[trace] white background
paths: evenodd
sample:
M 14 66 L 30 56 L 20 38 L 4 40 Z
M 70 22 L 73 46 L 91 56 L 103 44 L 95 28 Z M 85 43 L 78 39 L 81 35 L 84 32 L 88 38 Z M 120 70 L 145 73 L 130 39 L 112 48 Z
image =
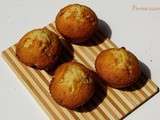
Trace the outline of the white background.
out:
M 53 21 L 59 9 L 69 3 L 83 3 L 91 7 L 97 14 L 97 16 L 107 22 L 111 28 L 112 32 L 112 40 L 119 46 L 124 46 L 137 55 L 138 58 L 142 61 L 150 68 L 151 72 L 152 78 L 157 85 L 160 86 L 160 47 L 160 10 L 137 10 L 133 9 L 133 5 L 139 6 L 156 7 L 160 7 L 160 0 L 95 0 L 81 0 L 77 1 L 65 0 L 4 0 L 0 0 L 0 52 L 16 42 L 28 31 L 35 28 L 42 27 Z M 15 75 L 9 68 L 5 62 L 0 57 L 0 120 L 44 120 L 49 119 L 36 102 L 25 88 L 17 79 Z M 160 119 L 160 94 L 158 94 L 141 106 L 128 116 L 124 119 L 129 120 L 143 120 Z

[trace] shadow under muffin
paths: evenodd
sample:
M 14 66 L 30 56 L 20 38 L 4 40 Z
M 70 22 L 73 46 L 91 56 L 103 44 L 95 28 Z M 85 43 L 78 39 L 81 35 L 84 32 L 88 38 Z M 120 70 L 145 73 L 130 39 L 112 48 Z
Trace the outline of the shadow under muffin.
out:
M 102 43 L 106 40 L 110 39 L 112 34 L 111 28 L 110 27 L 104 20 L 98 19 L 98 27 L 96 31 L 95 32 L 92 37 L 81 43 L 73 43 L 81 46 L 94 46 L 98 45 Z
M 73 54 L 74 54 L 74 50 L 72 46 L 69 42 L 65 41 L 65 44 L 63 43 L 64 41 L 61 41 L 62 45 L 61 43 L 61 52 L 57 59 L 56 64 L 53 64 L 51 65 L 45 70 L 48 74 L 53 75 L 56 68 L 60 65 L 66 62 L 72 61 L 74 57 Z

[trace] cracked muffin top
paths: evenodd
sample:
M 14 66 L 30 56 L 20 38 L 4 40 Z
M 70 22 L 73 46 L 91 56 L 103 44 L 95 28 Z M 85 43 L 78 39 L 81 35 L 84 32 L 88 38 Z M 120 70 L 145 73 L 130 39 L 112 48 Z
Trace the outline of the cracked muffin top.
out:
M 56 34 L 50 31 L 46 28 L 41 28 L 43 29 L 35 29 L 25 34 L 16 45 L 16 54 L 19 60 L 25 64 L 29 66 L 41 69 L 47 68 L 50 65 L 54 63 L 58 56 L 60 48 L 60 42 Z
M 51 95 L 57 103 L 65 107 L 70 109 L 74 109 L 85 103 L 90 99 L 93 94 L 95 90 L 94 82 L 92 72 L 87 68 L 83 65 L 79 63 L 75 62 L 71 61 L 73 62 L 68 62 L 63 64 L 56 69 L 54 76 L 49 86 Z
M 141 72 L 140 67 L 140 66 L 139 62 L 136 56 L 132 53 L 127 50 L 123 47 L 121 48 L 113 48 L 106 50 L 103 51 L 97 56 L 95 66 L 96 66 L 96 70 L 97 72 L 108 84 L 109 85 L 116 88 L 120 88 L 127 87 L 136 82 L 139 78 Z
M 96 30 L 97 28 L 98 20 L 96 14 L 88 7 L 83 5 L 77 4 L 73 4 L 69 5 L 60 10 L 60 11 L 56 17 L 56 22 L 55 20 L 57 30 L 61 33 L 61 35 L 67 39 L 68 40 L 73 42 L 74 43 L 79 43 L 84 41 L 91 37 Z

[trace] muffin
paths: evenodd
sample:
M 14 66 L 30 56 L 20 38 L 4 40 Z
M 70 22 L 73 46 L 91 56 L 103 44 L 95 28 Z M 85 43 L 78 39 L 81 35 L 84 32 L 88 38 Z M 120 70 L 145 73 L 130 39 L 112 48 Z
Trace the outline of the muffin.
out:
M 137 81 L 139 79 L 141 71 L 140 69 L 140 65 L 138 60 L 136 56 L 132 53 L 127 50 L 123 47 L 121 48 L 113 48 L 106 50 L 103 51 L 97 56 L 95 64 L 96 70 L 100 77 L 106 81 L 107 82 L 109 86 L 116 88 L 122 88 L 127 87 L 131 85 Z
M 62 36 L 68 40 L 72 41 L 74 43 L 79 43 L 83 42 L 92 36 L 94 32 L 95 32 L 97 28 L 98 20 L 96 14 L 88 7 L 83 5 L 77 4 L 73 4 L 69 5 L 60 10 L 60 11 L 56 17 L 56 21 L 55 22 L 57 30 L 59 31 Z
M 71 61 L 73 62 L 68 62 L 61 65 L 56 69 L 54 76 L 51 82 L 49 87 L 51 95 L 56 102 L 61 105 L 69 109 L 74 109 L 82 105 L 88 101 L 92 96 L 95 90 L 95 84 L 93 78 L 93 73 L 83 65 L 79 63 L 75 62 Z
M 50 31 L 46 28 L 41 28 L 43 29 L 35 29 L 25 34 L 16 45 L 16 54 L 19 60 L 25 64 L 26 65 L 36 68 L 40 69 L 44 69 L 55 63 L 58 56 L 60 52 L 60 48 L 61 48 L 60 42 L 56 34 Z

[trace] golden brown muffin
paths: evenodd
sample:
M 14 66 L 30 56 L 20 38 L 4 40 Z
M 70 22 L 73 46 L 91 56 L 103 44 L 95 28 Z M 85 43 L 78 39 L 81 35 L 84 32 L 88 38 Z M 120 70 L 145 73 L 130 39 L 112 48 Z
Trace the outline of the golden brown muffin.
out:
M 100 77 L 102 77 L 108 84 L 109 85 L 115 88 L 120 88 L 127 87 L 134 83 L 139 79 L 141 71 L 140 69 L 140 65 L 138 60 L 135 55 L 127 50 L 123 47 L 121 48 L 114 48 L 102 51 L 97 57 L 96 60 L 95 64 L 96 70 Z
M 41 28 L 43 29 L 35 29 L 29 32 L 23 36 L 17 44 L 16 47 L 16 54 L 20 61 L 29 66 L 34 67 L 41 69 L 47 68 L 49 66 L 55 62 L 57 58 L 59 53 L 60 53 L 60 42 L 57 36 L 57 35 L 50 31 L 46 28 Z
M 88 7 L 83 5 L 77 4 L 72 4 L 70 5 L 69 5 L 60 10 L 60 11 L 56 17 L 56 21 L 55 21 L 57 29 L 64 37 L 70 40 L 74 43 L 79 43 L 84 41 L 91 37 L 96 30 L 97 28 L 98 20 L 96 14 Z
M 51 95 L 56 102 L 61 105 L 65 107 L 70 109 L 74 109 L 82 105 L 88 101 L 92 96 L 95 90 L 95 86 L 92 74 L 92 72 L 83 65 L 79 63 L 75 62 L 67 62 L 58 67 L 52 80 L 49 87 Z

